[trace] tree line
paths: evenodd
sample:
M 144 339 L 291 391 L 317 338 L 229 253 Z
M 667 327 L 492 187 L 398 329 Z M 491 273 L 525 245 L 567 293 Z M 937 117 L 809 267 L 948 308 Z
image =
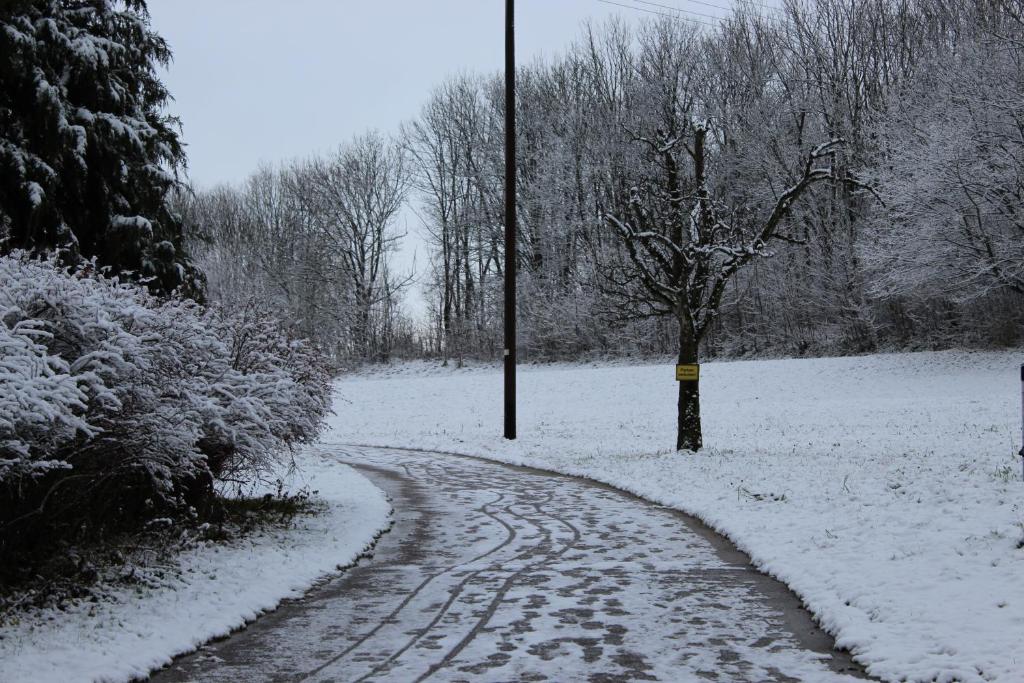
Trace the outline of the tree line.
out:
M 517 103 L 521 162 L 518 178 L 521 343 L 528 358 L 675 350 L 677 307 L 653 271 L 673 274 L 695 316 L 697 340 L 711 354 L 862 352 L 886 348 L 1018 342 L 1021 330 L 1022 226 L 1022 7 L 1020 2 L 819 0 L 787 2 L 778 13 L 743 4 L 714 30 L 662 16 L 632 27 L 618 21 L 587 27 L 563 57 L 521 68 Z M 500 345 L 502 91 L 498 76 L 457 77 L 437 87 L 418 118 L 403 131 L 432 249 L 430 279 L 434 353 L 493 356 Z M 689 241 L 688 231 L 699 225 L 714 235 L 683 269 L 663 260 Z M 781 200 L 786 215 L 764 232 Z M 806 165 L 816 153 L 822 164 Z
M 586 26 L 562 56 L 521 66 L 517 78 L 520 345 L 525 360 L 675 352 L 682 314 L 692 347 L 714 356 L 826 354 L 1019 342 L 1024 318 L 1024 225 L 1021 221 L 1024 11 L 1020 0 L 788 0 L 777 11 L 744 2 L 713 28 L 662 15 L 632 24 L 619 20 Z M 500 352 L 503 249 L 503 90 L 501 73 L 455 76 L 436 86 L 418 114 L 390 136 L 370 132 L 341 147 L 335 154 L 257 172 L 241 187 L 201 191 L 183 199 L 196 254 L 215 296 L 230 299 L 254 286 L 342 360 L 372 361 L 404 356 L 495 358 Z M 403 202 L 414 210 L 429 253 L 420 280 L 430 306 L 425 321 L 414 322 L 401 306 L 413 274 L 397 272 L 392 256 L 405 233 L 395 227 Z
M 412 322 L 401 310 L 401 297 L 412 281 L 412 274 L 397 271 L 391 261 L 402 235 L 394 222 L 408 195 L 410 182 L 405 154 L 394 142 L 376 133 L 366 133 L 339 147 L 333 155 L 291 162 L 278 168 L 264 168 L 251 175 L 239 188 L 226 185 L 199 192 L 185 190 L 176 194 L 172 201 L 189 237 L 189 250 L 204 273 L 211 296 L 233 308 L 255 296 L 272 306 L 302 337 L 314 340 L 338 363 L 387 361 L 397 348 L 408 356 L 420 352 Z

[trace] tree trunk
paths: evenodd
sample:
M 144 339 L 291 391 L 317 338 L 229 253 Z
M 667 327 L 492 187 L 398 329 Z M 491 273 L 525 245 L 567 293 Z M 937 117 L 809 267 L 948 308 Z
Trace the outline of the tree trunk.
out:
M 370 297 L 362 287 L 357 287 L 355 294 L 355 305 L 356 309 L 353 327 L 354 355 L 363 361 L 370 361 Z
M 699 451 L 702 446 L 702 435 L 699 393 L 699 374 L 697 380 L 678 381 L 679 388 L 677 422 L 677 450 Z M 679 351 L 677 363 L 681 365 L 698 363 L 698 344 L 689 315 L 679 314 Z
M 372 360 L 372 352 L 370 328 L 370 317 L 369 302 L 361 304 L 358 313 L 356 337 L 358 346 L 358 352 L 362 360 L 368 362 Z

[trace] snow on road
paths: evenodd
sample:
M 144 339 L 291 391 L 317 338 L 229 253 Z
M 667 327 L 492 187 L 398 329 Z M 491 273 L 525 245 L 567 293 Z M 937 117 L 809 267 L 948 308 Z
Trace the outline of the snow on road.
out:
M 759 683 L 798 681 L 855 683 L 863 677 L 847 657 L 829 652 L 833 641 L 817 628 L 781 584 L 751 569 L 744 556 L 681 514 L 591 482 L 455 456 L 365 448 L 337 448 L 334 452 L 373 478 L 395 501 L 395 524 L 374 549 L 373 557 L 300 601 L 293 602 L 229 639 L 210 644 L 158 674 L 152 683 L 226 683 L 280 681 L 315 683 L 363 681 L 461 683 L 537 681 L 626 683 L 635 681 Z
M 501 440 L 501 374 L 497 368 L 439 371 L 424 364 L 341 380 L 333 438 L 348 442 L 451 450 L 587 476 L 697 515 L 749 553 L 757 565 L 793 588 L 824 627 L 874 675 L 889 681 L 1024 681 L 1024 548 L 1024 486 L 1019 469 L 1020 353 L 943 352 L 822 359 L 707 363 L 702 371 L 706 450 L 697 456 L 672 453 L 676 385 L 671 364 L 637 366 L 557 366 L 524 368 L 519 377 L 519 441 Z
M 309 454 L 299 459 L 301 471 L 287 480 L 286 490 L 315 489 L 327 508 L 322 514 L 297 516 L 294 528 L 263 531 L 229 544 L 212 544 L 187 551 L 178 558 L 182 570 L 165 575 L 162 585 L 151 587 L 134 586 L 108 589 L 100 602 L 77 602 L 60 611 L 49 609 L 26 614 L 18 623 L 0 626 L 0 680 L 4 683 L 64 683 L 131 680 L 168 663 L 174 655 L 192 650 L 209 639 L 227 634 L 285 599 L 299 596 L 321 577 L 353 562 L 387 526 L 392 507 L 378 488 L 350 467 Z

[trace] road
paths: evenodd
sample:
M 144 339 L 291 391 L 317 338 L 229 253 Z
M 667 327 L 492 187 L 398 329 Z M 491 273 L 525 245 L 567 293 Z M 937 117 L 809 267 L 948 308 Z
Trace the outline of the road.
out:
M 864 674 L 817 627 L 784 585 L 752 569 L 746 557 L 692 518 L 595 483 L 457 456 L 338 446 L 324 450 L 361 470 L 390 495 L 396 508 L 394 528 L 380 539 L 372 557 L 230 637 L 179 659 L 151 679 L 156 682 L 355 681 L 833 681 L 860 680 Z

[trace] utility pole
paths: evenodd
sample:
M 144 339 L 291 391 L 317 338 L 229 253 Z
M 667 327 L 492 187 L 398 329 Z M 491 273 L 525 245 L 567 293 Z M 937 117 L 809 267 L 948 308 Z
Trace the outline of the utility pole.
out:
M 516 231 L 516 141 L 515 118 L 515 81 L 514 0 L 506 0 L 505 67 L 505 275 L 504 302 L 504 438 L 512 440 L 516 438 Z

